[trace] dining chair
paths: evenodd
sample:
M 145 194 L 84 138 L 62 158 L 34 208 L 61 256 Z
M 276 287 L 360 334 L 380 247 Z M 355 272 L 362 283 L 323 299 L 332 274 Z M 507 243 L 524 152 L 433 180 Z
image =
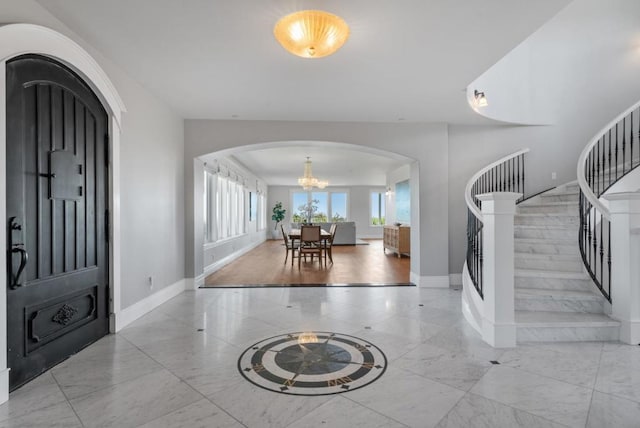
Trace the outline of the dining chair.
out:
M 285 247 L 286 255 L 285 259 L 284 264 L 286 264 L 289 254 L 289 252 L 291 252 L 292 262 L 291 260 L 292 267 L 294 262 L 294 258 L 296 258 L 300 256 L 296 256 L 296 250 L 298 250 L 298 244 L 289 240 L 288 235 L 285 231 L 283 225 L 280 225 Z
M 300 246 L 298 252 L 298 266 L 300 269 L 301 259 L 304 255 L 306 261 L 306 254 L 311 254 L 312 259 L 311 260 L 313 263 L 313 256 L 317 254 L 319 262 L 322 266 L 322 254 L 323 250 L 321 238 L 320 226 L 301 226 Z
M 332 255 L 332 251 L 333 243 L 338 225 L 336 223 L 332 223 L 329 230 L 330 236 L 326 241 L 325 246 L 325 258 L 328 256 L 330 262 L 333 263 Z

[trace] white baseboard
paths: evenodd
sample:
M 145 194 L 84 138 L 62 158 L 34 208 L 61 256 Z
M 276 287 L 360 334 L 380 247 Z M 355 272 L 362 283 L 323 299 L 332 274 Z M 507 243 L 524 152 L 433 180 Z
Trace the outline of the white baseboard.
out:
M 115 314 L 111 314 L 111 318 L 112 332 L 118 332 L 132 322 L 151 311 L 162 304 L 185 291 L 186 287 L 186 282 L 184 278 L 175 283 L 166 287 L 128 307 Z
M 455 274 L 449 274 L 449 282 L 451 286 L 455 286 L 457 287 L 462 286 L 463 282 L 462 281 L 462 274 L 457 274 L 453 273 Z
M 0 371 L 0 404 L 7 402 L 9 398 L 9 376 L 10 368 L 6 368 Z
M 215 272 L 226 265 L 230 263 L 239 257 L 252 250 L 263 243 L 265 241 L 260 241 L 251 244 L 230 254 L 227 256 L 205 267 L 203 273 L 194 279 L 195 283 L 194 285 L 196 288 L 204 284 L 204 278 L 209 275 Z
M 415 284 L 419 287 L 428 288 L 449 288 L 449 275 L 437 276 L 420 276 L 411 271 L 410 276 L 410 281 Z

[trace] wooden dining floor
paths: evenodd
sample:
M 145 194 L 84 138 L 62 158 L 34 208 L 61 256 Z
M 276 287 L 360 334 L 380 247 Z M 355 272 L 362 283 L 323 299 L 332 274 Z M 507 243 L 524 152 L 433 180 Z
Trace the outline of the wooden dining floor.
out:
M 382 240 L 367 240 L 369 245 L 334 246 L 332 251 L 334 264 L 328 261 L 326 267 L 318 263 L 316 258 L 311 264 L 311 258 L 303 259 L 299 270 L 297 258 L 291 265 L 291 254 L 285 264 L 285 248 L 281 240 L 269 240 L 205 278 L 205 287 L 246 285 L 250 286 L 279 284 L 283 285 L 312 284 L 408 284 L 410 275 L 410 259 L 405 256 L 399 258 L 394 254 L 383 252 Z

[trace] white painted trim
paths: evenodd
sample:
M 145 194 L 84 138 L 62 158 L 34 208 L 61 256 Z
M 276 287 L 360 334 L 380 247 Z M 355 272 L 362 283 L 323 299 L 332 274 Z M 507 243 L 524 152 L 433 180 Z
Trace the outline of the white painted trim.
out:
M 204 273 L 203 273 L 194 278 L 192 286 L 194 290 L 204 285 L 206 276 L 208 276 Z
M 4 403 L 4 402 L 8 401 L 9 397 L 9 376 L 10 368 L 6 368 L 0 371 L 0 402 Z
M 449 275 L 437 276 L 421 276 L 411 271 L 410 276 L 410 281 L 415 284 L 419 287 L 424 288 L 449 288 Z
M 0 26 L 0 115 L 3 125 L 6 121 L 6 62 L 14 57 L 25 54 L 40 54 L 60 61 L 79 74 L 94 91 L 102 103 L 109 116 L 110 146 L 111 154 L 109 208 L 111 212 L 112 233 L 110 243 L 110 270 L 109 274 L 110 306 L 111 312 L 117 314 L 120 310 L 121 273 L 120 268 L 120 167 L 120 138 L 122 113 L 127 112 L 124 104 L 115 87 L 106 74 L 90 54 L 68 37 L 51 29 L 37 25 L 20 23 Z M 0 319 L 0 349 L 7 349 L 6 300 L 6 263 L 0 263 L 0 314 L 5 314 Z M 2 161 L 0 165 L 0 224 L 6 224 L 6 162 Z M 0 352 L 0 370 L 6 378 L 0 379 L 0 404 L 8 399 L 8 376 L 6 352 Z M 0 130 L 0 153 L 6 153 L 6 130 L 4 124 Z M 0 227 L 0 253 L 6 254 L 6 233 L 4 227 Z M 110 323 L 111 331 L 116 327 Z
M 215 262 L 205 267 L 203 273 L 194 279 L 194 287 L 196 288 L 204 284 L 204 278 L 209 275 L 215 272 L 226 265 L 260 245 L 264 242 L 262 239 L 261 241 L 255 242 L 238 250 Z
M 463 283 L 462 302 L 462 311 L 465 318 L 470 325 L 482 336 L 482 332 L 481 323 L 483 318 L 484 304 L 473 284 L 472 280 L 468 272 L 467 266 L 465 261 L 462 275 L 461 275 Z
M 451 286 L 461 286 L 463 285 L 463 281 L 462 274 L 449 273 L 449 282 Z
M 0 65 L 0 117 L 2 121 L 0 128 L 0 152 L 2 160 L 0 163 L 0 224 L 3 225 L 0 229 L 0 249 L 2 255 L 7 254 L 6 247 L 7 238 L 5 225 L 7 224 L 6 213 L 6 202 L 7 198 L 6 191 L 6 86 L 6 63 L 3 61 Z M 7 288 L 6 280 L 7 276 L 6 267 L 6 262 L 0 263 L 0 313 L 3 314 L 0 318 L 0 352 L 0 369 L 3 373 L 7 371 Z M 7 374 L 7 382 L 0 383 L 0 403 L 7 402 L 9 393 L 8 376 Z
M 181 279 L 175 283 L 164 288 L 149 296 L 122 310 L 111 316 L 114 317 L 113 323 L 115 326 L 115 332 L 118 332 L 131 323 L 164 303 L 185 291 L 186 287 L 186 279 Z

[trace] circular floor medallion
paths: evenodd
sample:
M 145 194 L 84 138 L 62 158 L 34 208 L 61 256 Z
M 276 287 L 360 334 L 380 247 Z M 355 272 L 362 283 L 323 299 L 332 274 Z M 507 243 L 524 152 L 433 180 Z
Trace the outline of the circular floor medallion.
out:
M 385 355 L 379 348 L 367 341 L 353 336 L 330 332 L 314 332 L 291 333 L 275 336 L 258 342 L 243 352 L 238 361 L 238 369 L 247 380 L 262 388 L 281 393 L 295 395 L 325 395 L 341 393 L 360 388 L 369 384 L 379 378 L 386 371 L 387 361 Z

